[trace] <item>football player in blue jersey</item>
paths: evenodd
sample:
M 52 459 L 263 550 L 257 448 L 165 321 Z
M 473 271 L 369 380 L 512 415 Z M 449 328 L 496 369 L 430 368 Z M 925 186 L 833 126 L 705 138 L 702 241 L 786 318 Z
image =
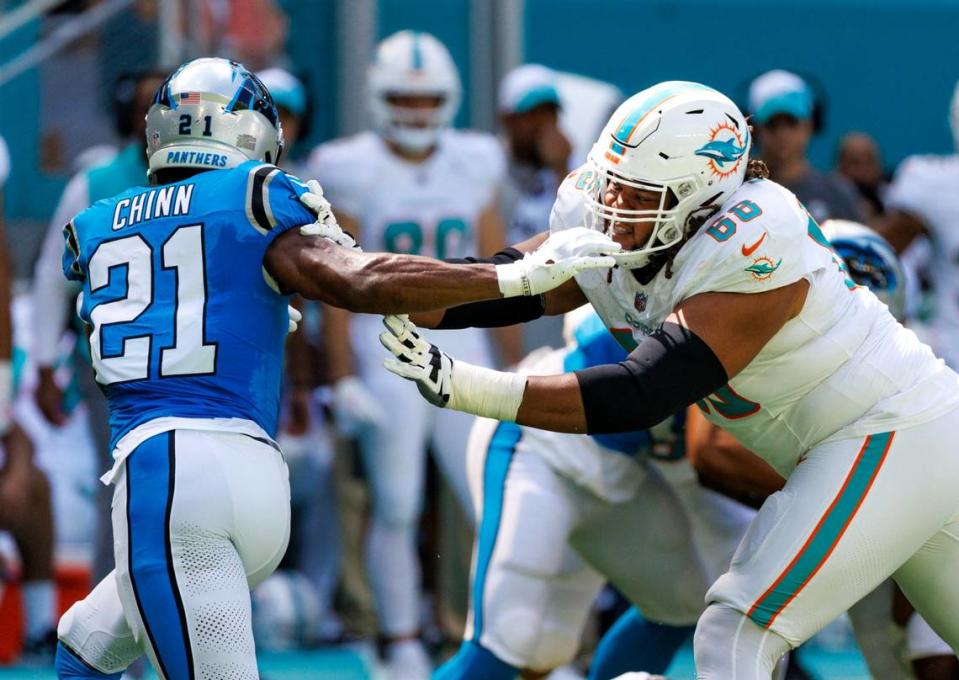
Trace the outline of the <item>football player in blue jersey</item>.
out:
M 514 252 L 466 265 L 406 255 L 361 253 L 338 228 L 317 184 L 306 184 L 276 168 L 283 141 L 276 108 L 264 85 L 240 64 L 221 59 L 197 59 L 182 66 L 161 85 L 147 116 L 148 186 L 131 189 L 82 211 L 65 227 L 64 273 L 82 283 L 81 318 L 89 325 L 92 363 L 109 404 L 115 465 L 103 480 L 114 484 L 113 521 L 116 569 L 62 617 L 56 668 L 60 678 L 118 678 L 128 664 L 144 652 L 162 679 L 258 678 L 251 627 L 249 589 L 271 573 L 285 550 L 289 532 L 289 486 L 287 469 L 275 442 L 283 346 L 288 323 L 287 293 L 294 292 L 355 311 L 387 313 L 441 308 L 469 301 L 516 295 L 536 296 L 588 267 L 610 267 L 613 259 L 598 255 L 618 248 L 596 232 L 550 240 L 525 259 Z

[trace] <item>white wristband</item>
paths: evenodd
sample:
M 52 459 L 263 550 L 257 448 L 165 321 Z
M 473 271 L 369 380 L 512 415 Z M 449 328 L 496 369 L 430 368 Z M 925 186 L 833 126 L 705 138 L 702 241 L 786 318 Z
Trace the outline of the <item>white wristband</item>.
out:
M 502 421 L 515 422 L 524 393 L 527 380 L 526 376 L 503 372 L 476 366 L 460 361 L 454 361 L 452 368 L 451 390 L 448 408 Z
M 529 279 L 522 264 L 522 260 L 506 264 L 496 265 L 496 270 L 499 289 L 505 298 L 532 295 Z
M 13 372 L 11 360 L 4 359 L 0 361 L 0 435 L 5 434 L 9 429 L 12 416 L 13 396 Z

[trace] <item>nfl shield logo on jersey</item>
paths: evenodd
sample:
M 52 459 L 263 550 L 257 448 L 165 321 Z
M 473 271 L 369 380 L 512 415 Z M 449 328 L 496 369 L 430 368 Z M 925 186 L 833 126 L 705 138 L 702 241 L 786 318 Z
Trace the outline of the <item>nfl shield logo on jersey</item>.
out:
M 635 294 L 634 301 L 634 307 L 638 313 L 644 312 L 646 308 L 647 302 L 647 295 L 641 292 Z

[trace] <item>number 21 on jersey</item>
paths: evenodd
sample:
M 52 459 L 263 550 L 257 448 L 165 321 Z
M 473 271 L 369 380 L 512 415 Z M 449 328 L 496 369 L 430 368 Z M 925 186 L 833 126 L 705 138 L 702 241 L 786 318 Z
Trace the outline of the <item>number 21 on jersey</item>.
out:
M 203 224 L 179 226 L 164 242 L 157 258 L 152 246 L 139 234 L 101 243 L 90 257 L 88 265 L 89 286 L 92 293 L 110 286 L 112 273 L 126 267 L 126 291 L 123 297 L 98 304 L 88 313 L 93 328 L 90 338 L 92 360 L 100 384 L 112 384 L 156 377 L 180 377 L 215 374 L 217 345 L 205 341 L 206 284 Z M 163 319 L 159 322 L 172 324 L 173 345 L 160 348 L 158 374 L 151 377 L 150 364 L 153 340 L 156 333 L 169 331 L 169 327 L 148 329 L 142 334 L 122 338 L 122 352 L 106 356 L 102 333 L 105 328 L 129 324 L 138 320 L 155 302 L 157 269 L 173 272 L 175 282 L 169 320 Z

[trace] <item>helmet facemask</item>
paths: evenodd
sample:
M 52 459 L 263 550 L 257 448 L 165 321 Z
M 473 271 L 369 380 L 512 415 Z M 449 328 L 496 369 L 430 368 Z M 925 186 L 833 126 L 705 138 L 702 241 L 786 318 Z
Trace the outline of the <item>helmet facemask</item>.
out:
M 374 117 L 380 122 L 380 133 L 401 148 L 413 152 L 420 152 L 435 146 L 441 131 L 449 126 L 455 113 L 449 105 L 449 98 L 442 92 L 433 93 L 419 92 L 414 93 L 400 92 L 387 92 L 378 97 L 374 107 L 380 109 Z M 436 99 L 436 106 L 408 106 L 394 100 L 413 99 Z
M 592 221 L 588 226 L 604 233 L 611 238 L 615 237 L 613 230 L 615 223 L 627 224 L 652 223 L 652 228 L 645 243 L 616 256 L 617 264 L 628 269 L 641 268 L 647 264 L 654 253 L 665 251 L 681 243 L 685 238 L 687 225 L 692 214 L 701 212 L 704 206 L 693 204 L 696 198 L 697 178 L 691 177 L 682 178 L 663 184 L 635 178 L 628 178 L 603 167 L 590 156 L 588 164 L 591 171 L 595 173 L 592 186 L 585 186 L 585 203 Z M 607 206 L 603 200 L 610 182 L 642 191 L 659 194 L 659 203 L 656 209 L 626 209 Z

